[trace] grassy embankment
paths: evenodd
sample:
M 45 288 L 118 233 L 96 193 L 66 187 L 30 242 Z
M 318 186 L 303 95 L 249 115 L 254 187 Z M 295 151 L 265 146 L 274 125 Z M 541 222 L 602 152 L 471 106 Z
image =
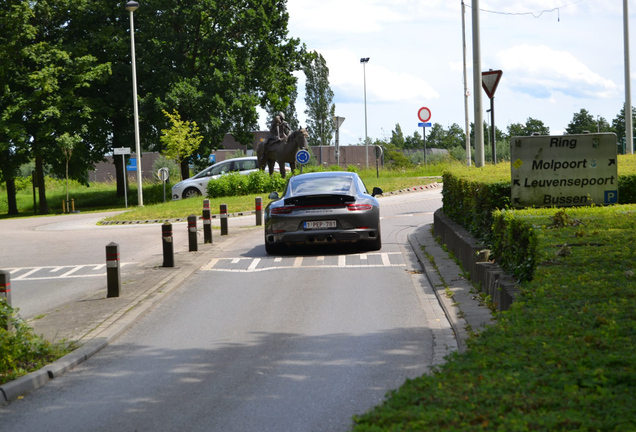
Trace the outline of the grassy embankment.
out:
M 495 252 L 513 271 L 520 270 L 521 298 L 507 311 L 499 314 L 489 328 L 469 341 L 469 349 L 462 354 L 454 353 L 432 373 L 406 382 L 402 387 L 388 395 L 385 402 L 368 413 L 355 418 L 355 431 L 475 431 L 479 430 L 498 431 L 635 431 L 636 424 L 636 204 L 608 206 L 495 211 L 493 218 L 497 231 L 492 234 Z M 476 183 L 488 190 L 488 184 L 509 181 L 509 164 L 479 170 L 461 168 L 451 174 L 473 191 Z M 636 156 L 619 157 L 619 176 L 632 177 L 622 182 L 618 194 L 633 195 Z M 490 190 L 499 193 L 503 188 L 494 187 Z M 483 204 L 483 196 L 475 200 Z

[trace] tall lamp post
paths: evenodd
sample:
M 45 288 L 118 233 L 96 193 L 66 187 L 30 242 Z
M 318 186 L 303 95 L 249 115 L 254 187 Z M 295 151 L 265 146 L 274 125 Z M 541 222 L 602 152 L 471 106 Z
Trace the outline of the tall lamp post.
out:
M 137 180 L 138 194 L 138 206 L 143 206 L 142 174 L 141 169 L 141 153 L 139 131 L 139 124 L 138 107 L 137 92 L 136 69 L 134 33 L 134 28 L 133 13 L 139 8 L 139 3 L 135 1 L 128 1 L 125 6 L 125 8 L 130 14 L 131 51 L 132 68 L 133 90 L 134 121 L 135 133 L 136 159 Z
M 368 148 L 367 125 L 367 115 L 366 92 L 366 65 L 370 58 L 361 58 L 360 61 L 363 65 L 364 88 L 364 96 L 365 118 L 365 144 L 366 164 L 366 168 L 369 169 L 369 157 Z

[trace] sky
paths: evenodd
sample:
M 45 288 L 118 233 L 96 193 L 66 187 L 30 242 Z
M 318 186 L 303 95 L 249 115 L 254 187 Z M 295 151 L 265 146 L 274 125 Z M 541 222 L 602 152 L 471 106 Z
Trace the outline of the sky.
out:
M 321 54 L 326 59 L 337 115 L 346 118 L 340 129 L 340 145 L 363 143 L 365 135 L 365 81 L 366 85 L 366 134 L 371 139 L 389 139 L 396 125 L 400 125 L 405 136 L 422 133 L 417 112 L 424 106 L 431 111 L 430 121 L 446 128 L 455 123 L 465 128 L 465 111 L 461 0 L 286 0 L 289 14 L 289 36 L 300 39 L 308 48 Z M 600 116 L 610 123 L 619 114 L 625 100 L 623 0 L 479 0 L 481 71 L 502 70 L 502 76 L 495 93 L 495 125 L 504 132 L 511 123 L 524 123 L 529 117 L 543 121 L 553 135 L 562 134 L 574 115 L 584 108 L 596 118 Z M 466 0 L 465 24 L 469 119 L 474 120 L 472 0 Z M 301 125 L 305 126 L 304 73 L 298 72 L 299 86 L 296 107 Z M 630 47 L 636 46 L 636 0 L 629 0 Z M 490 122 L 490 99 L 480 87 L 482 94 L 482 108 L 485 122 Z M 359 60 L 366 57 L 370 59 L 364 66 Z M 268 130 L 261 115 L 261 128 Z M 631 68 L 633 80 L 635 64 Z

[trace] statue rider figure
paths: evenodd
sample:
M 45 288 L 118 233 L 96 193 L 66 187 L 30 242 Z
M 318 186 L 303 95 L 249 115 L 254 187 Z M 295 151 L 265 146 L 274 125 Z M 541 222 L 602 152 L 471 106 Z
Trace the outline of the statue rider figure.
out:
M 272 121 L 270 129 L 264 144 L 264 149 L 261 162 L 259 160 L 259 166 L 265 166 L 266 158 L 266 153 L 273 147 L 278 143 L 286 140 L 290 131 L 290 127 L 285 121 L 284 112 L 279 112 Z

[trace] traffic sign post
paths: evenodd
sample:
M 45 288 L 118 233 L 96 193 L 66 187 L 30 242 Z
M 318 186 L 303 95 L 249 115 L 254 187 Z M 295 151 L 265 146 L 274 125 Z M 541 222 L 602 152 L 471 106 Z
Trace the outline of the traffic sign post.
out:
M 376 173 L 378 179 L 379 177 L 379 159 L 382 157 L 383 153 L 382 147 L 378 146 L 375 146 L 374 148 L 374 152 L 376 159 Z
M 491 70 L 487 72 L 482 72 L 482 87 L 490 99 L 491 127 L 491 129 L 492 162 L 496 165 L 496 146 L 494 106 L 494 95 L 497 87 L 502 75 L 502 70 Z
M 163 192 L 164 204 L 166 201 L 166 182 L 169 178 L 169 170 L 167 167 L 163 167 L 158 170 L 157 175 L 159 179 L 163 182 Z
M 426 107 L 421 107 L 418 112 L 418 117 L 422 123 L 418 123 L 418 126 L 423 128 L 423 136 L 424 152 L 424 156 L 425 164 L 427 164 L 426 143 L 426 136 L 425 127 L 431 127 L 431 123 L 429 123 L 431 116 L 431 110 Z
M 302 167 L 303 165 L 308 163 L 310 159 L 310 155 L 309 151 L 302 149 L 296 153 L 295 157 L 297 164 L 298 162 L 301 166 L 300 171 L 302 174 Z

